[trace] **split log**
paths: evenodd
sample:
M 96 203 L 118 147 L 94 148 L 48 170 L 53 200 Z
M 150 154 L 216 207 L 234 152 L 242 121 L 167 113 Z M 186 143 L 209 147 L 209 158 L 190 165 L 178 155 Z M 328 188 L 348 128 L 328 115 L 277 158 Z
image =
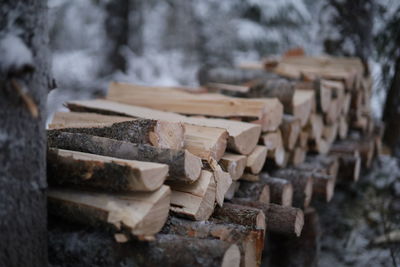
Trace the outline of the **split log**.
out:
M 299 171 L 291 169 L 282 169 L 280 170 L 274 171 L 271 176 L 281 178 L 287 180 L 291 182 L 293 186 L 293 206 L 299 208 L 308 207 L 311 201 L 312 196 L 313 192 L 313 180 L 311 175 L 303 173 Z
M 324 80 L 317 79 L 313 81 L 297 81 L 296 84 L 296 88 L 299 89 L 312 90 L 315 92 L 315 96 L 317 107 L 318 112 L 323 113 L 327 112 L 328 108 L 329 108 L 332 97 L 332 93 L 330 88 L 325 85 Z
M 315 156 L 309 156 L 306 158 L 306 162 L 298 166 L 295 168 L 300 169 L 306 171 L 312 171 L 333 176 L 335 180 L 338 175 L 339 166 L 339 162 L 337 157 L 332 155 L 319 155 Z
M 322 136 L 324 125 L 322 116 L 318 114 L 311 114 L 310 117 L 309 126 L 308 124 L 309 132 L 309 138 L 316 141 L 317 143 L 322 137 Z
M 266 160 L 267 156 L 267 147 L 258 145 L 254 150 L 252 153 L 247 156 L 246 166 L 246 170 L 251 173 L 254 174 L 258 174 L 262 169 Z
M 331 144 L 332 143 L 335 141 L 338 134 L 339 123 L 336 120 L 333 124 L 329 125 L 325 125 L 322 132 L 322 136 L 327 142 Z
M 278 147 L 273 150 L 269 150 L 268 153 L 267 157 L 270 159 L 272 159 L 275 165 L 279 167 L 285 167 L 287 164 L 287 156 L 284 148 L 282 143 L 282 145 Z
M 310 115 L 313 108 L 315 104 L 314 96 L 314 92 L 309 90 L 306 90 L 296 89 L 294 94 L 293 99 L 292 105 L 287 107 L 288 108 L 284 111 L 292 115 L 296 118 L 300 120 L 302 128 L 303 127 L 304 127 L 308 121 Z
M 331 148 L 331 152 L 334 154 L 348 154 L 352 155 L 355 151 L 359 152 L 363 163 L 365 167 L 369 168 L 371 165 L 374 153 L 374 151 L 375 147 L 373 138 L 372 138 L 364 137 L 366 138 L 342 140 L 344 141 L 334 143 Z
M 349 127 L 346 116 L 343 116 L 343 115 L 339 117 L 338 128 L 338 134 L 339 138 L 343 140 L 344 139 L 347 137 L 349 129 Z
M 266 220 L 265 215 L 262 210 L 255 208 L 248 207 L 240 205 L 228 203 L 225 203 L 223 207 L 216 207 L 212 217 L 227 223 L 233 223 L 238 224 L 255 229 L 266 230 Z
M 304 225 L 300 237 L 286 237 L 280 234 L 276 234 L 272 233 L 268 241 L 272 245 L 271 250 L 267 253 L 271 256 L 269 264 L 275 266 L 283 266 L 287 267 L 292 266 L 318 266 L 318 255 L 319 257 L 321 231 L 319 222 L 318 213 L 312 208 L 308 208 L 304 213 Z
M 281 103 L 285 105 L 290 104 L 292 100 L 294 92 L 294 86 L 292 82 L 282 78 L 277 75 L 263 71 L 259 71 L 239 69 L 218 67 L 216 68 L 211 68 L 201 72 L 199 76 L 200 84 L 217 89 L 230 96 L 252 98 L 278 98 Z M 226 84 L 240 86 L 240 91 L 238 87 L 232 88 L 232 86 L 227 87 Z
M 149 144 L 161 148 L 182 149 L 184 137 L 184 130 L 181 123 L 160 121 L 146 119 L 134 120 L 130 120 L 119 122 L 113 122 L 115 116 L 108 119 L 110 123 L 102 123 L 98 124 L 91 122 L 69 122 L 63 124 L 57 123 L 52 125 L 51 131 L 63 131 L 75 133 L 83 133 L 103 137 L 112 138 L 117 140 L 143 144 Z M 78 116 L 85 117 L 84 113 L 76 115 L 73 112 L 71 116 Z
M 250 174 L 248 173 L 244 173 L 240 179 L 240 181 L 256 182 L 260 181 L 260 179 L 259 175 Z
M 270 196 L 270 202 L 276 204 L 278 204 L 284 206 L 290 206 L 292 205 L 293 195 L 293 187 L 291 183 L 287 180 L 279 178 L 274 177 L 270 177 L 267 175 L 263 175 L 260 177 L 261 183 L 267 184 L 269 186 Z
M 184 147 L 193 154 L 207 160 L 210 156 L 219 160 L 225 151 L 227 144 L 228 134 L 224 129 L 213 127 L 206 127 L 188 124 L 183 124 L 181 131 L 174 132 L 170 125 L 182 124 L 179 121 L 171 122 L 158 121 L 156 134 L 149 132 L 151 129 L 144 128 L 144 133 L 135 129 L 138 128 L 142 130 L 143 126 L 137 126 L 139 122 L 153 121 L 154 120 L 144 119 L 138 120 L 126 117 L 108 116 L 98 114 L 69 112 L 63 113 L 58 112 L 53 119 L 54 124 L 49 126 L 62 131 L 85 133 L 135 143 L 148 143 L 157 147 L 177 149 L 181 149 Z M 167 144 L 175 144 L 175 146 L 169 145 L 156 145 L 161 141 Z M 95 121 L 100 123 L 92 123 L 91 119 Z M 143 139 L 138 139 L 143 135 Z
M 172 180 L 177 180 L 189 183 L 194 182 L 200 175 L 202 164 L 201 160 L 186 150 L 176 150 L 164 148 L 158 148 L 145 144 L 135 144 L 128 142 L 120 141 L 103 137 L 93 136 L 85 134 L 62 132 L 48 132 L 48 146 L 94 154 L 131 160 L 137 160 L 141 161 L 161 163 L 169 165 L 169 175 L 167 179 Z
M 229 190 L 233 181 L 232 181 L 231 177 L 229 173 L 223 171 L 220 165 L 214 159 L 210 158 L 206 164 L 206 168 L 211 171 L 212 171 L 216 185 L 216 201 L 219 206 L 222 206 L 224 202 L 225 196 Z
M 167 183 L 172 188 L 171 201 L 171 211 L 179 216 L 187 217 L 193 220 L 207 220 L 213 212 L 216 198 L 216 184 L 212 173 L 208 171 L 203 170 L 199 179 L 191 184 L 184 184 L 172 181 Z
M 307 149 L 308 147 L 309 132 L 305 130 L 302 130 L 299 135 L 298 142 L 298 146 L 302 148 Z
M 227 223 L 220 223 L 216 220 L 212 221 L 196 222 L 186 220 L 170 216 L 161 232 L 165 234 L 172 234 L 198 238 L 214 238 L 233 244 L 237 244 L 241 252 L 241 266 L 247 267 L 260 265 L 261 258 L 264 242 L 264 235 L 262 230 L 257 230 L 251 229 L 242 225 Z
M 327 112 L 324 117 L 325 123 L 328 124 L 334 124 L 337 120 L 340 115 L 341 107 L 341 103 L 339 99 L 332 99 L 331 103 Z
M 273 150 L 283 145 L 282 135 L 280 130 L 278 130 L 274 132 L 269 132 L 265 133 L 262 135 L 260 140 L 263 145 L 268 149 L 266 150 Z
M 251 201 L 239 199 L 233 199 L 232 203 L 254 208 L 259 209 L 263 211 L 266 217 L 266 222 L 268 231 L 282 234 L 287 235 L 291 235 L 300 236 L 303 227 L 304 221 L 304 215 L 301 209 L 292 207 L 285 207 L 280 205 L 274 204 L 268 204 L 255 201 Z
M 224 200 L 229 200 L 233 198 L 235 194 L 238 190 L 240 186 L 240 182 L 238 181 L 233 181 L 228 190 L 225 194 Z
M 283 107 L 278 100 L 272 99 L 248 99 L 234 98 L 216 94 L 194 94 L 182 91 L 164 87 L 149 87 L 113 82 L 110 86 L 107 99 L 113 101 L 131 105 L 135 105 L 189 115 L 202 115 L 225 118 L 234 117 L 240 117 L 254 119 L 259 119 L 264 130 L 275 130 L 280 122 L 283 111 Z
M 217 119 L 187 117 L 174 113 L 160 111 L 142 107 L 127 105 L 115 102 L 104 100 L 91 100 L 87 101 L 76 101 L 68 103 L 68 108 L 74 111 L 80 111 L 95 112 L 105 114 L 119 115 L 138 118 L 142 118 L 178 122 L 185 122 L 185 123 L 199 126 L 212 127 L 221 127 L 227 130 L 229 135 L 228 146 L 230 149 L 241 154 L 249 154 L 257 144 L 261 131 L 261 127 L 254 124 L 229 120 Z
M 360 157 L 358 152 L 356 152 L 351 155 L 352 154 L 336 154 L 334 155 L 338 157 L 339 163 L 338 176 L 338 179 L 352 181 L 357 182 L 360 176 L 361 166 L 361 157 Z
M 103 226 L 111 226 L 114 230 L 119 231 L 123 230 L 128 232 L 135 236 L 142 237 L 151 236 L 160 231 L 168 216 L 170 196 L 171 192 L 168 186 L 163 186 L 156 191 L 145 193 L 134 193 L 113 195 L 104 193 L 78 191 L 55 189 L 50 189 L 48 193 L 49 207 L 50 213 L 68 220 L 94 226 L 100 225 Z
M 99 188 L 111 191 L 153 191 L 160 187 L 164 182 L 168 173 L 168 166 L 164 164 L 127 160 L 74 151 L 57 149 L 49 149 L 48 154 L 48 176 L 50 184 L 59 185 L 68 185 L 90 187 Z
M 305 161 L 307 150 L 303 148 L 299 147 L 296 147 L 293 151 L 290 152 L 290 156 L 289 161 L 292 165 L 296 166 L 301 164 Z
M 264 203 L 269 203 L 270 201 L 270 190 L 269 185 L 261 182 L 248 182 L 245 181 L 241 182 L 238 190 L 235 195 L 235 197 L 240 198 L 246 199 L 254 201 L 258 201 Z
M 294 116 L 284 114 L 282 122 L 280 129 L 282 133 L 282 139 L 284 146 L 287 150 L 293 150 L 297 142 L 299 135 L 301 131 L 301 123 L 299 119 L 294 117 Z
M 230 153 L 225 153 L 219 162 L 222 168 L 231 175 L 232 180 L 237 180 L 243 175 L 246 165 L 247 161 L 247 157 L 243 155 L 239 155 Z

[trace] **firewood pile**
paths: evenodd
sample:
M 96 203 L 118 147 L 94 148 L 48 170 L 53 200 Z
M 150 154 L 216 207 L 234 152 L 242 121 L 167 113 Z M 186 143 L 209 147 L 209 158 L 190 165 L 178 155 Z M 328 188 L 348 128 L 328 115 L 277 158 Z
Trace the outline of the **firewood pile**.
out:
M 369 168 L 375 156 L 379 154 L 383 126 L 373 122 L 370 106 L 371 80 L 359 59 L 347 58 L 295 56 L 244 65 L 239 68 L 208 68 L 200 73 L 201 88 L 180 88 L 152 87 L 113 82 L 105 99 L 70 102 L 66 104 L 70 111 L 56 113 L 48 131 L 48 179 L 50 186 L 48 196 L 50 213 L 66 220 L 105 229 L 113 234 L 115 251 L 123 243 L 132 245 L 131 254 L 138 265 L 157 266 L 163 264 L 167 266 L 260 266 L 265 244 L 276 242 L 269 235 L 292 241 L 289 251 L 309 237 L 316 237 L 311 224 L 316 224 L 315 211 L 310 205 L 315 198 L 328 203 L 333 197 L 336 182 L 340 180 L 354 182 L 358 180 L 362 168 Z

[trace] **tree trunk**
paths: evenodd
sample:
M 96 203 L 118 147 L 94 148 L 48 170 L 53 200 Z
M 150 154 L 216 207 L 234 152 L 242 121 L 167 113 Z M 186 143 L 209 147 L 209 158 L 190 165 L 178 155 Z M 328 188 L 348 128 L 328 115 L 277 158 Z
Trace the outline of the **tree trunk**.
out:
M 400 56 L 397 57 L 395 68 L 395 74 L 392 80 L 391 85 L 387 94 L 386 101 L 384 109 L 383 119 L 386 124 L 386 130 L 384 135 L 384 139 L 387 144 L 393 149 L 392 153 L 398 157 L 400 156 L 400 124 L 398 123 L 400 118 L 400 108 L 399 110 L 400 102 Z
M 0 229 L 2 240 L 0 247 L 0 266 L 47 266 L 46 177 L 46 143 L 45 122 L 46 118 L 45 103 L 50 81 L 49 77 L 50 67 L 48 51 L 47 1 L 43 0 L 33 1 L 7 0 L 1 2 L 0 9 L 0 155 Z

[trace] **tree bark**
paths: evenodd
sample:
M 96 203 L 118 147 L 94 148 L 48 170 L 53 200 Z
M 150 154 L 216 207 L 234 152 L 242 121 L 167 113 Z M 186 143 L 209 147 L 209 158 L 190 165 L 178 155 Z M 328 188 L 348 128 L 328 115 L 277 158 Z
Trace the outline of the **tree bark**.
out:
M 158 148 L 145 144 L 135 144 L 128 142 L 120 141 L 103 137 L 93 136 L 85 134 L 62 132 L 48 132 L 48 146 L 100 155 L 125 159 L 162 163 L 169 165 L 169 173 L 168 180 L 176 180 L 191 183 L 198 179 L 200 175 L 202 164 L 200 159 L 189 152 L 184 150 L 176 150 L 164 148 Z
M 34 1 L 6 0 L 0 4 L 0 43 L 2 47 L 0 66 L 0 199 L 1 206 L 0 219 L 0 229 L 2 240 L 0 247 L 0 266 L 47 266 L 46 178 L 46 141 L 45 124 L 46 116 L 45 105 L 50 83 L 50 68 L 48 44 L 47 11 L 47 1 L 43 0 Z

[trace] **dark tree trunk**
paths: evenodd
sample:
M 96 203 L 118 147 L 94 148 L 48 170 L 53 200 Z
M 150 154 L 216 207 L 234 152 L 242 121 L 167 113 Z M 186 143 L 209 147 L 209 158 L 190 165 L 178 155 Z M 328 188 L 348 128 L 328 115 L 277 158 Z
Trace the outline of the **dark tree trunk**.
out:
M 47 0 L 2 0 L 0 6 L 0 175 L 0 266 L 47 266 L 47 255 L 46 162 L 45 102 L 49 86 L 49 71 L 47 13 Z
M 108 1 L 105 7 L 107 14 L 105 21 L 105 29 L 107 36 L 107 43 L 105 60 L 102 74 L 108 75 L 113 73 L 114 71 L 119 70 L 125 72 L 128 66 L 125 58 L 122 53 L 122 49 L 125 47 L 130 47 L 134 53 L 141 54 L 143 49 L 142 27 L 143 23 L 143 11 L 142 9 L 143 1 L 137 0 L 126 0 L 122 1 Z
M 387 94 L 386 101 L 384 109 L 383 119 L 386 124 L 384 138 L 385 142 L 393 149 L 393 154 L 398 157 L 400 157 L 400 102 L 400 56 L 398 56 L 395 65 L 395 73 L 390 86 L 389 90 Z

